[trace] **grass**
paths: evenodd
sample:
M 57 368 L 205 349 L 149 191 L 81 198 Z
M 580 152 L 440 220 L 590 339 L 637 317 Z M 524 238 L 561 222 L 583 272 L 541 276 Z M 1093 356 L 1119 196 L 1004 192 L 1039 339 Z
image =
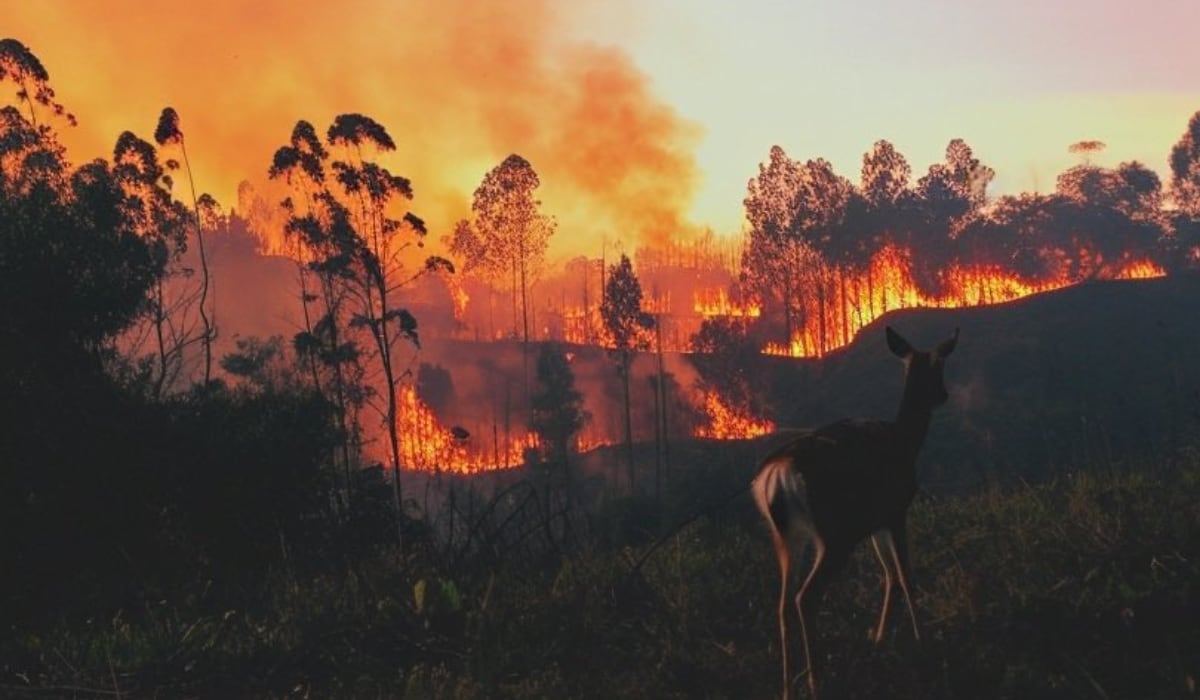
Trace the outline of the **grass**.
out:
M 0 648 L 0 694 L 75 697 L 191 696 L 489 698 L 769 698 L 779 693 L 775 600 L 779 576 L 764 528 L 746 498 L 687 527 L 660 548 L 634 577 L 630 565 L 647 545 L 594 548 L 584 541 L 564 556 L 514 556 L 498 564 L 468 563 L 451 573 L 417 560 L 398 562 L 382 557 L 352 571 L 293 577 L 278 573 L 250 595 L 234 596 L 202 581 L 191 591 L 98 619 L 62 621 L 42 631 L 17 630 Z M 1162 463 L 1065 475 L 1045 483 L 992 488 L 967 497 L 920 497 L 909 516 L 922 642 L 914 642 L 900 601 L 893 610 L 887 639 L 878 646 L 866 642 L 880 599 L 877 564 L 865 545 L 835 586 L 818 619 L 817 649 L 828 697 L 909 698 L 1175 698 L 1196 696 L 1200 670 L 1200 470 L 1200 454 L 1186 453 Z

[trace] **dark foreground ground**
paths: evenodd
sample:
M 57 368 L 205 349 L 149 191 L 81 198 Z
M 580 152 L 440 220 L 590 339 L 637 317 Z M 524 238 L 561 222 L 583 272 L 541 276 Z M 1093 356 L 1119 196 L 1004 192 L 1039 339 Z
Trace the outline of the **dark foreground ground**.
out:
M 170 595 L 101 616 L 67 619 L 36 629 L 9 628 L 0 650 L 0 695 L 11 697 L 213 697 L 612 698 L 769 698 L 779 692 L 776 622 L 777 569 L 763 528 L 745 496 L 701 516 L 663 542 L 634 574 L 634 564 L 659 537 L 642 525 L 655 519 L 654 500 L 613 499 L 550 525 L 519 515 L 525 487 L 517 483 L 474 519 L 476 547 L 411 544 L 406 556 L 382 550 L 365 562 L 322 571 L 279 570 L 264 580 L 231 586 L 204 579 Z M 918 498 L 911 525 L 922 642 L 914 642 L 901 607 L 894 608 L 889 637 L 877 647 L 865 641 L 879 602 L 877 566 L 865 547 L 840 580 L 818 622 L 820 656 L 830 698 L 1176 698 L 1196 696 L 1200 670 L 1200 454 L 1186 450 L 1146 463 L 1067 473 L 1040 484 L 994 487 L 968 496 Z M 742 479 L 713 477 L 713 496 L 690 494 L 695 502 L 715 503 Z M 671 522 L 686 519 L 681 506 Z M 514 533 L 519 520 L 532 526 Z

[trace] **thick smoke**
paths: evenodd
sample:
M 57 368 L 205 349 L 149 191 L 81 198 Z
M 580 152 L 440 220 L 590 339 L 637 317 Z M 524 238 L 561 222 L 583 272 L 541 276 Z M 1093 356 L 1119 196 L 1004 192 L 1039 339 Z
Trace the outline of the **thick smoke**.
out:
M 602 236 L 621 239 L 631 250 L 644 243 L 660 243 L 687 224 L 682 218 L 698 178 L 692 151 L 699 131 L 650 93 L 646 77 L 619 51 L 566 40 L 574 5 L 543 0 L 495 3 L 445 0 L 350 0 L 334 3 L 220 0 L 196 4 L 147 3 L 133 0 L 82 0 L 69 3 L 10 3 L 5 9 L 5 31 L 25 42 L 44 61 L 62 100 L 80 117 L 81 126 L 65 136 L 76 161 L 109 153 L 117 135 L 127 128 L 148 137 L 162 106 L 178 109 L 201 190 L 212 192 L 226 206 L 235 204 L 238 182 L 263 178 L 273 150 L 285 141 L 295 121 L 303 117 L 323 129 L 337 113 L 362 112 L 387 125 L 399 147 L 388 164 L 413 180 L 417 195 L 413 208 L 427 220 L 436 239 L 468 210 L 471 193 L 488 170 L 516 151 L 527 158 L 542 177 L 544 208 L 561 222 L 551 255 L 597 254 Z

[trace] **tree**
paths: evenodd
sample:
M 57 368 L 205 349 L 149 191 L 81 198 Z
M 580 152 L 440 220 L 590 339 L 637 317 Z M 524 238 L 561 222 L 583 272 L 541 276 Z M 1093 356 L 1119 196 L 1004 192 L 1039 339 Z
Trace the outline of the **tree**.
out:
M 1089 165 L 1091 155 L 1102 152 L 1107 146 L 1103 141 L 1095 140 L 1082 140 L 1072 144 L 1068 147 L 1068 151 L 1073 154 L 1080 154 L 1083 165 Z
M 1194 219 L 1200 219 L 1200 110 L 1189 119 L 1187 129 L 1173 148 L 1170 154 L 1171 182 L 1171 193 L 1176 206 L 1183 212 Z
M 862 196 L 872 208 L 881 211 L 898 206 L 902 199 L 909 191 L 912 169 L 903 155 L 887 140 L 879 140 L 873 145 L 872 150 L 864 154 L 861 171 L 860 190 Z
M 55 92 L 49 83 L 49 74 L 39 59 L 20 41 L 10 38 L 0 39 L 0 81 L 11 80 L 17 88 L 17 101 L 26 103 L 29 111 L 29 120 L 34 130 L 44 133 L 43 129 L 46 125 L 39 125 L 34 104 L 49 108 L 54 115 L 64 117 L 72 127 L 76 122 L 74 115 L 66 112 L 64 106 L 55 100 Z
M 986 188 L 994 176 L 994 171 L 975 158 L 972 149 L 961 139 L 953 139 L 948 143 L 944 162 L 931 165 L 927 173 L 917 183 L 917 217 L 910 241 L 913 263 L 914 280 L 924 292 L 938 294 L 945 292 L 940 272 L 955 258 L 955 240 L 972 215 L 978 212 L 986 200 Z
M 161 147 L 171 144 L 179 145 L 188 179 L 195 218 L 195 231 L 201 267 L 201 277 L 198 304 L 202 327 L 202 342 L 204 354 L 204 367 L 203 382 L 206 386 L 211 379 L 212 359 L 212 343 L 216 339 L 215 308 L 210 309 L 208 299 L 211 277 L 208 266 L 208 260 L 204 240 L 204 228 L 201 215 L 201 209 L 187 152 L 184 135 L 179 126 L 179 118 L 177 113 L 172 107 L 167 107 L 162 110 L 155 132 L 155 141 Z M 178 164 L 171 160 L 167 160 L 167 167 L 172 169 Z
M 957 138 L 950 141 L 946 150 L 946 165 L 957 190 L 970 204 L 973 211 L 986 203 L 986 189 L 996 174 L 993 169 L 983 164 L 975 157 L 972 148 L 961 139 Z
M 914 196 L 911 187 L 912 169 L 905 157 L 887 140 L 879 140 L 863 158 L 858 196 L 851 200 L 847 214 L 847 227 L 858 232 L 859 247 L 858 256 L 867 262 L 886 245 L 904 243 L 910 227 Z M 887 284 L 882 286 L 882 309 L 874 309 L 875 281 L 868 268 L 866 276 L 868 312 L 871 318 L 887 309 Z
M 568 462 L 573 438 L 591 419 L 590 413 L 583 408 L 584 395 L 575 388 L 575 378 L 570 366 L 567 354 L 561 345 L 547 342 L 540 345 L 536 368 L 537 387 L 531 397 L 531 414 L 529 428 L 538 435 L 552 464 L 557 463 L 562 471 L 568 503 L 572 497 Z
M 640 282 L 634 273 L 630 259 L 623 253 L 618 263 L 610 266 L 601 309 L 601 316 L 612 343 L 610 353 L 615 362 L 618 374 L 622 380 L 625 434 L 628 474 L 631 492 L 635 486 L 635 477 L 630 390 L 630 378 L 632 363 L 635 353 L 648 347 L 647 331 L 651 330 L 655 324 L 653 316 L 641 310 L 642 292 Z
M 155 396 L 162 396 L 167 388 L 173 386 L 182 369 L 185 349 L 195 339 L 187 315 L 190 299 L 168 287 L 168 278 L 183 278 L 189 272 L 179 264 L 185 252 L 190 215 L 182 205 L 172 198 L 170 190 L 172 182 L 153 145 L 126 130 L 118 138 L 114 148 L 112 173 L 123 194 L 121 205 L 125 215 L 140 235 L 153 241 L 155 252 L 161 256 L 165 273 L 156 280 L 150 296 L 150 321 L 156 344 L 158 371 L 152 382 Z
M 1065 257 L 1077 259 L 1079 263 L 1071 273 L 1089 279 L 1114 271 L 1114 265 L 1155 256 L 1164 233 L 1164 224 L 1161 206 L 1163 198 L 1161 182 L 1156 174 L 1140 163 L 1134 161 L 1123 163 L 1113 170 L 1090 165 L 1075 166 L 1060 174 L 1057 181 L 1057 191 L 1062 200 L 1056 225 L 1052 230 Z
M 764 301 L 769 311 L 771 306 L 778 304 L 782 312 L 786 342 L 790 342 L 804 314 L 803 297 L 797 292 L 806 255 L 804 242 L 796 236 L 794 202 L 801 188 L 802 165 L 788 157 L 780 146 L 772 146 L 767 164 L 760 163 L 758 175 L 747 183 L 747 195 L 743 202 L 748 225 L 746 250 L 742 262 L 742 279 L 747 288 Z
M 841 337 L 848 340 L 850 334 L 847 321 L 845 273 L 847 268 L 864 265 L 866 247 L 862 232 L 845 227 L 847 212 L 855 194 L 853 186 L 847 179 L 837 174 L 830 163 L 822 158 L 805 163 L 801 188 L 794 202 L 796 234 L 818 255 L 810 258 L 810 286 L 816 291 L 818 353 L 823 354 L 839 344 L 833 341 L 835 329 L 829 314 L 832 310 L 831 295 L 837 293 L 841 302 Z M 835 275 L 839 283 L 836 293 L 831 288 Z
M 512 154 L 488 173 L 474 193 L 472 205 L 473 221 L 459 222 L 449 243 L 450 251 L 467 261 L 463 270 L 477 270 L 494 279 L 500 279 L 507 274 L 512 297 L 513 332 L 527 344 L 530 336 L 528 291 L 543 265 L 549 239 L 556 226 L 554 219 L 540 212 L 541 202 L 535 196 L 541 181 L 530 163 L 520 155 Z
M 342 114 L 335 118 L 322 145 L 310 123 L 298 121 L 289 144 L 277 150 L 270 171 L 272 178 L 288 178 L 303 198 L 302 209 L 290 198 L 284 202 L 289 214 L 287 230 L 298 238 L 309 269 L 320 277 L 326 312 L 311 330 L 297 337 L 298 348 L 322 353 L 325 363 L 333 367 L 336 390 L 342 414 L 356 401 L 370 401 L 373 392 L 357 383 L 348 384 L 341 368 L 358 365 L 361 347 L 352 339 L 355 332 L 365 332 L 382 382 L 383 406 L 377 406 L 389 444 L 398 528 L 404 527 L 402 488 L 400 482 L 401 456 L 398 429 L 398 394 L 401 379 L 396 354 L 401 341 L 419 347 L 416 319 L 408 310 L 395 305 L 395 297 L 405 285 L 427 272 L 453 272 L 453 266 L 443 258 L 431 256 L 416 270 L 407 269 L 404 257 L 410 248 L 423 246 L 425 223 L 409 210 L 396 217 L 395 209 L 414 196 L 410 182 L 367 157 L 396 149 L 384 126 L 361 114 Z M 344 157 L 331 161 L 330 151 L 337 149 Z M 350 483 L 349 458 L 345 456 L 347 479 Z

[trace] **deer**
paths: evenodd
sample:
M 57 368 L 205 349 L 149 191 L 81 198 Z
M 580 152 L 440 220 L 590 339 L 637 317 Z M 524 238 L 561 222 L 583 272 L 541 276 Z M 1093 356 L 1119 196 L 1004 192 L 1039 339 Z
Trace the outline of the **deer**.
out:
M 880 614 L 870 640 L 877 644 L 883 640 L 894 587 L 900 585 L 916 640 L 921 640 L 910 592 L 911 582 L 906 522 L 907 512 L 917 490 L 915 463 L 927 435 L 933 410 L 949 400 L 943 377 L 943 364 L 956 346 L 959 329 L 929 352 L 917 350 L 891 327 L 886 328 L 887 347 L 904 362 L 904 388 L 895 421 L 846 418 L 812 430 L 804 430 L 762 459 L 751 488 L 756 504 L 768 523 L 782 576 L 778 608 L 785 700 L 790 697 L 791 685 L 789 635 L 792 554 L 805 543 L 812 552 L 811 563 L 793 599 L 799 619 L 810 697 L 818 697 L 810 641 L 817 608 L 833 577 L 845 566 L 854 548 L 868 537 L 883 571 L 883 596 Z

